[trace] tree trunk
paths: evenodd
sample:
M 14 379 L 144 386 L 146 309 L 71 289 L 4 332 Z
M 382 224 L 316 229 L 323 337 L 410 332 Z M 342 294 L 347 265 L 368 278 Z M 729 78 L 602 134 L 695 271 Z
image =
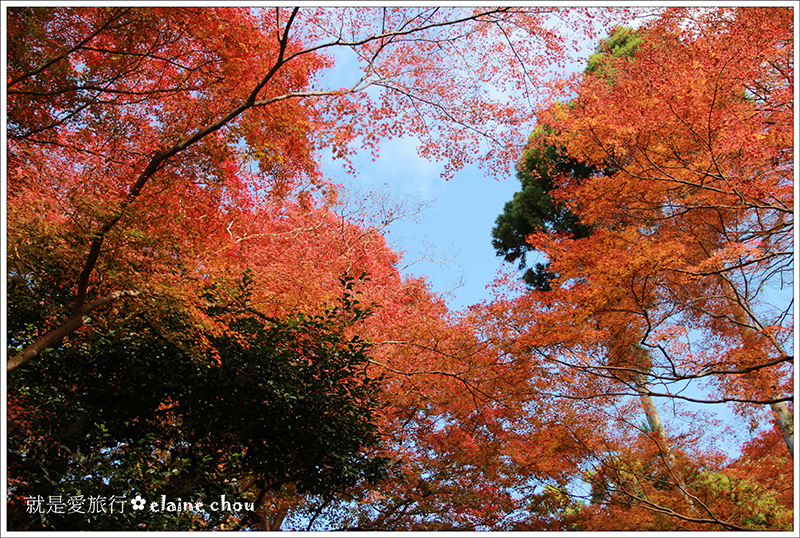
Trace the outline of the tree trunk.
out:
M 651 395 L 647 381 L 647 376 L 643 373 L 638 372 L 634 374 L 634 382 L 647 418 L 648 424 L 653 433 L 653 437 L 658 446 L 663 458 L 665 464 L 670 474 L 677 484 L 686 503 L 691 510 L 695 511 L 694 503 L 688 492 L 683 473 L 678 466 L 674 453 L 671 447 L 664 427 L 660 419 L 658 412 Z
M 771 404 L 771 407 L 776 417 L 776 423 L 781 431 L 788 450 L 791 457 L 793 458 L 794 454 L 793 445 L 793 415 L 784 401 Z

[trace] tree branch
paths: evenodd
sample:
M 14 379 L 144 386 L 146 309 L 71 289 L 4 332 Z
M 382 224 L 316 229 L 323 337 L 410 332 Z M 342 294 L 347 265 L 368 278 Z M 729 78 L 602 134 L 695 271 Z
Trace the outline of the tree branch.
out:
M 140 292 L 133 290 L 123 290 L 114 292 L 82 305 L 80 309 L 75 310 L 65 321 L 55 328 L 49 331 L 28 346 L 21 352 L 8 359 L 7 364 L 7 371 L 9 372 L 24 364 L 37 356 L 44 350 L 55 345 L 65 337 L 84 325 L 84 316 L 93 310 L 123 297 L 139 297 Z

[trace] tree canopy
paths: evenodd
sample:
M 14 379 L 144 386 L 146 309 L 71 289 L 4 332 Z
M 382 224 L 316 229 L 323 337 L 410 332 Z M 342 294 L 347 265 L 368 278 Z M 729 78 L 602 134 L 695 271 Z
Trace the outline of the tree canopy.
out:
M 301 493 L 322 494 L 366 480 L 375 481 L 387 472 L 385 459 L 367 451 L 379 444 L 375 415 L 380 378 L 371 378 L 366 372 L 369 344 L 356 335 L 344 336 L 345 329 L 369 315 L 352 293 L 352 281 L 346 281 L 341 303 L 316 316 L 297 315 L 266 326 L 253 314 L 238 315 L 229 321 L 237 330 L 237 337 L 211 336 L 221 364 L 212 366 L 214 358 L 200 355 L 165 337 L 165 322 L 177 325 L 169 330 L 181 330 L 181 318 L 158 319 L 158 326 L 141 317 L 109 332 L 98 330 L 79 344 L 53 349 L 45 367 L 26 369 L 9 394 L 12 414 L 28 418 L 10 430 L 12 451 L 9 468 L 14 494 L 34 497 L 42 491 L 94 492 L 108 497 L 141 495 L 153 501 L 163 494 L 173 498 L 210 498 L 219 492 L 245 499 L 258 507 L 267 491 L 290 485 Z M 26 513 L 24 503 L 9 505 L 18 530 L 52 529 L 119 530 L 121 522 L 74 513 Z M 134 511 L 124 522 L 132 528 L 161 529 L 214 528 L 235 515 L 252 528 L 260 523 L 254 514 L 240 510 L 237 514 L 204 513 L 137 517 Z M 253 282 L 245 277 L 241 290 L 249 294 Z M 28 413 L 30 406 L 41 410 L 41 414 Z
M 793 29 L 789 10 L 723 9 L 698 12 L 674 8 L 640 29 L 642 37 L 633 56 L 595 56 L 597 69 L 588 71 L 572 88 L 576 95 L 567 106 L 553 105 L 541 120 L 553 133 L 548 142 L 595 172 L 580 176 L 565 170 L 557 176 L 549 196 L 592 232 L 579 237 L 547 226 L 530 232 L 521 248 L 545 255 L 552 276 L 547 286 L 487 306 L 483 321 L 494 324 L 497 341 L 511 353 L 532 355 L 531 363 L 562 383 L 546 383 L 547 392 L 560 398 L 594 401 L 599 440 L 586 437 L 584 444 L 596 443 L 596 464 L 587 476 L 593 490 L 591 507 L 583 513 L 593 519 L 581 528 L 666 529 L 683 519 L 685 525 L 712 523 L 731 529 L 752 528 L 758 518 L 765 526 L 787 524 L 791 513 L 765 509 L 764 499 L 774 500 L 791 489 L 790 469 L 793 456 L 792 307 L 792 194 L 791 120 L 793 95 L 791 48 Z M 694 451 L 716 443 L 702 440 L 701 416 L 687 411 L 681 434 L 663 427 L 656 400 L 718 406 L 729 403 L 764 439 L 783 447 L 780 487 L 767 478 L 747 503 L 724 506 L 716 496 L 717 486 L 752 494 L 752 484 L 731 479 L 735 467 L 709 466 L 710 456 Z M 637 398 L 647 420 L 641 427 L 616 406 L 633 404 Z M 604 433 L 600 420 L 620 421 L 635 432 L 630 438 L 613 429 Z M 643 519 L 630 520 L 631 505 Z
M 793 368 L 792 344 L 793 12 L 786 8 L 682 8 L 641 11 L 617 9 L 385 7 L 9 7 L 7 13 L 7 531 L 247 530 L 792 530 Z M 368 211 L 326 175 L 326 154 L 354 170 L 358 152 L 378 154 L 382 139 L 415 137 L 421 157 L 444 160 L 444 179 L 473 162 L 497 178 L 517 167 L 522 189 L 498 219 L 493 238 L 499 254 L 527 269 L 526 254 L 542 256 L 525 280 L 498 278 L 495 297 L 456 313 L 420 278 L 408 276 L 384 234 L 386 224 L 403 217 L 401 204 Z M 600 42 L 583 73 L 559 79 L 576 35 Z

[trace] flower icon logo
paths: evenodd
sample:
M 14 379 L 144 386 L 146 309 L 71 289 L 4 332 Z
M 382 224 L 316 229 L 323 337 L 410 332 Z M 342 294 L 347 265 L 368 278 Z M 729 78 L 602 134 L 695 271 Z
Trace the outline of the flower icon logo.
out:
M 146 502 L 141 496 L 137 494 L 135 498 L 131 500 L 132 508 L 134 510 L 143 510 L 145 506 Z

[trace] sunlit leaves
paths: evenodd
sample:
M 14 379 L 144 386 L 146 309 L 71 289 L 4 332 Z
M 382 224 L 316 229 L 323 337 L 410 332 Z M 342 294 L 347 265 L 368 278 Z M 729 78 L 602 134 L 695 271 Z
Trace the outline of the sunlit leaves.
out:
M 638 395 L 647 411 L 653 399 L 670 398 L 673 413 L 681 400 L 718 405 L 727 401 L 752 424 L 768 429 L 774 420 L 783 436 L 782 448 L 793 447 L 791 361 L 792 214 L 791 103 L 791 11 L 777 9 L 672 9 L 641 28 L 641 44 L 632 57 L 602 59 L 603 70 L 589 69 L 575 87 L 570 106 L 554 105 L 541 117 L 553 133 L 550 143 L 564 147 L 566 156 L 607 172 L 580 177 L 568 170 L 554 178 L 553 200 L 564 205 L 593 231 L 582 239 L 544 227 L 529 233 L 526 248 L 543 254 L 550 263 L 552 291 L 533 291 L 511 300 L 487 306 L 486 313 L 504 348 L 521 358 L 534 348 L 551 367 L 552 391 L 565 400 L 586 399 L 595 402 L 595 413 L 602 416 Z M 739 515 L 736 508 L 717 499 L 686 500 L 695 487 L 708 492 L 694 477 L 673 475 L 673 487 L 684 491 L 667 498 L 646 492 L 654 480 L 636 467 L 649 448 L 644 446 L 621 465 L 603 465 L 614 471 L 617 497 L 586 528 L 642 528 L 727 528 L 765 525 L 768 519 Z M 626 447 L 623 433 L 595 417 L 598 433 L 606 438 L 594 453 Z M 697 440 L 691 457 L 700 463 L 710 457 L 700 447 L 712 440 Z M 632 503 L 645 509 L 629 520 L 622 507 Z M 674 454 L 658 435 L 665 468 Z M 648 362 L 633 361 L 633 349 L 647 350 Z M 770 497 L 785 487 L 764 481 Z M 723 473 L 717 460 L 706 473 Z M 636 490 L 621 487 L 632 479 L 639 484 Z M 759 492 L 746 500 L 753 507 Z M 678 433 L 667 429 L 672 443 Z M 782 526 L 772 514 L 774 529 Z

